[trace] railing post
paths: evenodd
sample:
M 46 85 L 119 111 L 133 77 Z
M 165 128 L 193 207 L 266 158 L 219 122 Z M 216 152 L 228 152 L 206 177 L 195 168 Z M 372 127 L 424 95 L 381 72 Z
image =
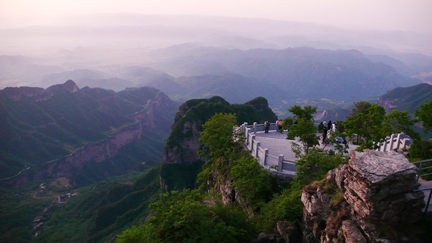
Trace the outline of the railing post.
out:
M 249 142 L 248 149 L 251 150 L 254 148 L 252 147 L 255 139 L 255 135 L 248 134 L 250 141 L 247 142 Z
M 383 150 L 380 151 L 385 152 L 387 151 L 388 143 L 387 139 L 386 139 L 383 146 Z
M 390 137 L 390 145 L 388 151 L 393 149 L 393 145 L 394 141 L 393 142 L 394 138 L 394 134 L 393 133 Z
M 254 133 L 258 132 L 257 131 L 257 124 L 255 121 L 253 124 Z
M 396 140 L 397 145 L 396 143 L 396 149 L 399 150 L 401 137 L 402 134 L 400 132 L 397 136 L 397 142 Z
M 269 151 L 266 147 L 264 150 L 264 153 L 263 166 L 267 165 L 267 159 L 269 152 Z
M 258 155 L 259 152 L 258 147 L 260 147 L 260 142 L 258 141 L 256 141 L 254 145 L 255 145 L 254 150 L 255 148 L 255 152 L 254 157 L 256 158 L 260 157 Z
M 283 161 L 284 157 L 281 153 L 278 158 L 278 171 L 282 171 L 283 167 Z

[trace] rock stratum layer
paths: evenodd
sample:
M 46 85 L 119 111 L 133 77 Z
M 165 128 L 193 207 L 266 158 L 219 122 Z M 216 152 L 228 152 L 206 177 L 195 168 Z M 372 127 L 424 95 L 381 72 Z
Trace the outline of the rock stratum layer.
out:
M 410 242 L 416 242 L 412 225 L 420 219 L 424 205 L 424 192 L 413 192 L 420 187 L 416 179 L 416 167 L 402 155 L 395 152 L 383 152 L 366 150 L 362 153 L 351 151 L 349 165 L 343 165 L 329 172 L 326 179 L 306 187 L 301 198 L 304 205 L 303 218 L 305 242 L 311 242 L 315 239 L 319 239 L 323 242 L 368 242 L 399 242 L 404 239 L 410 239 Z

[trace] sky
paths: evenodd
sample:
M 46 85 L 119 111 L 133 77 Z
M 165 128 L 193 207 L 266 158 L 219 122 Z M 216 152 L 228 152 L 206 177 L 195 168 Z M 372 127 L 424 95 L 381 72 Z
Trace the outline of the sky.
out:
M 356 29 L 396 30 L 432 33 L 432 0 L 264 0 L 137 0 L 0 0 L 0 27 L 5 28 L 44 24 L 60 24 L 63 17 L 74 16 L 82 14 L 113 13 L 135 13 L 157 15 L 199 15 L 228 16 L 309 22 L 345 28 Z

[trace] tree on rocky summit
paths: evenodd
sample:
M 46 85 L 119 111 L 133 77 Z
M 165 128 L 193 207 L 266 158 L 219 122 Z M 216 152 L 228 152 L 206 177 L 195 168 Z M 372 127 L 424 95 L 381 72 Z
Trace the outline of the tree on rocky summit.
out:
M 294 114 L 296 119 L 294 124 L 290 126 L 287 136 L 287 140 L 295 137 L 299 137 L 300 145 L 292 141 L 292 149 L 295 154 L 298 159 L 303 155 L 308 154 L 310 148 L 313 148 L 320 143 L 318 142 L 319 138 L 316 134 L 317 128 L 314 123 L 313 115 L 316 113 L 317 107 L 307 106 L 302 107 L 295 105 L 288 110 L 288 111 Z
M 432 100 L 427 103 L 420 105 L 420 107 L 419 109 L 414 111 L 415 116 L 422 122 L 423 131 L 425 132 L 432 131 Z
M 398 133 L 402 132 L 408 135 L 412 138 L 417 141 L 421 139 L 419 133 L 415 132 L 413 128 L 414 125 L 417 121 L 411 118 L 408 111 L 402 111 L 394 110 L 389 113 L 389 114 L 385 116 L 385 123 L 391 126 L 394 132 Z
M 350 137 L 356 135 L 360 136 L 362 141 L 359 146 L 357 150 L 370 149 L 375 149 L 379 148 L 379 144 L 385 140 L 386 136 L 392 133 L 391 126 L 383 122 L 386 114 L 385 109 L 381 106 L 375 104 L 370 106 L 366 113 L 363 111 L 347 117 L 346 121 L 344 122 L 345 130 Z

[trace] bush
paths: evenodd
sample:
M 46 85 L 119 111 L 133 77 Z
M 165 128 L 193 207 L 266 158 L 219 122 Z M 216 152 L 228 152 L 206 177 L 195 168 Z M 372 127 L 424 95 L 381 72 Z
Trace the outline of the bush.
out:
M 251 224 L 247 222 L 247 217 L 245 213 L 236 209 L 222 206 L 218 204 L 214 206 L 209 206 L 203 203 L 203 197 L 196 191 L 186 190 L 181 193 L 174 191 L 169 194 L 161 194 L 160 199 L 157 203 L 152 204 L 151 208 L 155 214 L 149 219 L 147 224 L 127 230 L 117 240 L 118 243 L 139 242 L 221 242 L 247 242 L 251 240 L 255 232 Z

